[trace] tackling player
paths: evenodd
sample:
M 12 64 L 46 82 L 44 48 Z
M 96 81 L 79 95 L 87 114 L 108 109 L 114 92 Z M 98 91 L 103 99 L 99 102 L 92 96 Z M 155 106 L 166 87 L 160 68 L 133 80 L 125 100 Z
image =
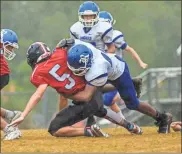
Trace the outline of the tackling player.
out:
M 86 81 L 91 85 L 99 87 L 104 86 L 106 83 L 108 81 L 116 87 L 120 95 L 125 102 L 126 105 L 128 109 L 132 110 L 136 110 L 153 118 L 156 120 L 156 125 L 160 127 L 159 128 L 158 132 L 160 133 L 164 133 L 166 134 L 170 132 L 170 125 L 172 121 L 172 115 L 168 113 L 161 113 L 155 109 L 149 104 L 142 102 L 139 101 L 135 94 L 135 90 L 132 81 L 127 64 L 126 63 L 123 59 L 118 56 L 114 54 L 107 54 L 95 48 L 95 47 L 88 43 L 79 40 L 75 40 L 75 45 L 69 49 L 68 54 L 68 66 L 70 70 L 72 70 L 75 75 L 81 76 L 85 76 Z
M 117 30 L 113 30 L 113 34 L 112 39 L 114 43 L 116 48 L 115 52 L 118 56 L 122 57 L 123 55 L 123 51 L 124 51 L 131 54 L 132 57 L 138 62 L 139 66 L 143 68 L 143 69 L 147 68 L 148 65 L 142 61 L 140 57 L 134 49 L 128 45 L 129 44 L 125 41 L 123 33 Z M 109 106 L 116 112 L 119 113 L 121 112 L 119 107 L 115 104 L 118 102 L 124 103 L 116 89 L 115 91 L 110 92 L 106 93 L 105 92 L 103 96 L 104 98 L 104 105 Z M 112 16 L 109 12 L 105 11 L 100 11 L 99 14 L 99 20 L 101 21 L 111 23 L 109 24 L 114 25 L 116 23 L 116 19 L 115 21 Z M 139 95 L 138 98 L 140 97 Z M 136 79 L 137 81 L 137 78 Z

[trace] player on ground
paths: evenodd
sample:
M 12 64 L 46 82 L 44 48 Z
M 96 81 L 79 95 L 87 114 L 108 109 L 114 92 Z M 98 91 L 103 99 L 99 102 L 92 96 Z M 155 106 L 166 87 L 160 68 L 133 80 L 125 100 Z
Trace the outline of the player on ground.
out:
M 116 48 L 115 52 L 118 56 L 122 57 L 123 55 L 123 51 L 124 51 L 131 54 L 134 59 L 136 60 L 140 67 L 144 68 L 143 69 L 147 68 L 148 65 L 142 61 L 140 57 L 134 49 L 128 45 L 129 44 L 125 41 L 123 33 L 117 30 L 113 30 L 113 34 L 112 38 L 113 42 L 114 43 Z M 123 101 L 120 96 L 116 89 L 115 91 L 110 92 L 106 93 L 104 93 L 104 105 L 109 106 L 116 112 L 119 113 L 121 112 L 119 107 L 115 104 L 118 102 L 120 102 L 122 103 Z M 100 13 L 99 11 L 99 20 L 101 21 L 111 23 L 109 24 L 114 25 L 116 23 L 116 19 L 115 21 L 112 16 L 109 12 L 105 11 L 101 11 Z M 139 95 L 138 98 L 140 97 Z M 140 95 L 140 92 L 139 93 Z
M 2 29 L 1 32 L 1 40 L 0 47 L 1 51 L 0 56 L 0 90 L 2 90 L 9 82 L 9 78 L 10 70 L 7 62 L 6 59 L 8 60 L 12 60 L 15 56 L 16 55 L 14 51 L 16 49 L 18 49 L 18 40 L 17 36 L 15 32 L 9 29 Z M 20 111 L 12 111 L 2 108 L 1 109 L 1 130 L 3 130 L 4 134 L 4 140 L 11 140 L 19 138 L 21 136 L 21 132 L 19 131 L 17 127 L 7 127 L 8 123 L 12 123 L 11 122 L 19 117 L 21 113 Z
M 63 94 L 64 96 L 77 101 L 74 106 L 70 106 L 59 112 L 56 116 L 52 121 L 49 128 L 49 132 L 54 136 L 58 137 L 65 136 L 69 137 L 72 136 L 107 136 L 107 134 L 103 133 L 100 129 L 96 124 L 83 128 L 73 127 L 72 125 L 86 118 L 91 115 L 94 115 L 105 118 L 117 124 L 126 128 L 130 132 L 136 134 L 141 134 L 142 130 L 138 126 L 123 119 L 117 116 L 117 114 L 109 109 L 103 109 L 102 96 L 96 87 L 92 86 L 86 85 L 85 81 L 83 77 L 79 77 L 74 75 L 71 70 L 68 69 L 67 64 L 67 50 L 57 47 L 54 51 L 52 55 L 50 50 L 45 44 L 40 42 L 36 42 L 30 46 L 27 52 L 27 60 L 28 64 L 32 67 L 33 71 L 30 79 L 32 84 L 37 87 L 36 91 L 31 97 L 24 111 L 22 112 L 21 117 L 11 123 L 11 125 L 16 125 L 22 122 L 24 119 L 40 100 L 42 97 L 47 87 L 49 86 L 55 89 L 59 94 Z
M 118 56 L 114 54 L 107 54 L 97 49 L 89 43 L 83 42 L 79 40 L 75 40 L 75 44 L 73 47 L 69 49 L 68 54 L 68 67 L 72 70 L 75 75 L 81 76 L 85 76 L 86 81 L 91 85 L 95 86 L 100 87 L 106 84 L 107 80 L 108 81 L 116 87 L 120 95 L 125 102 L 127 108 L 132 110 L 136 110 L 147 115 L 152 117 L 153 118 L 157 121 L 156 123 L 159 127 L 158 133 L 164 133 L 166 134 L 170 132 L 170 125 L 172 121 L 172 115 L 168 113 L 161 113 L 155 109 L 149 104 L 142 102 L 140 102 L 136 96 L 134 87 L 131 78 L 128 67 L 125 61 L 124 61 Z

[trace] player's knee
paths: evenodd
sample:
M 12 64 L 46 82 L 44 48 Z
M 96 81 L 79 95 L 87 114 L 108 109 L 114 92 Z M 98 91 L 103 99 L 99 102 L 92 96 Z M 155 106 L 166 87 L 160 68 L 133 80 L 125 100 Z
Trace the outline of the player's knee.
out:
M 117 93 L 117 91 L 114 91 L 106 93 L 103 95 L 103 104 L 107 106 L 111 106 L 113 104 L 113 100 Z
M 56 132 L 58 131 L 58 128 L 54 128 L 56 127 L 52 124 L 51 123 L 48 129 L 48 131 L 52 136 L 56 136 Z
M 139 104 L 139 100 L 137 98 L 133 99 L 129 98 L 125 98 L 123 99 L 125 102 L 125 104 L 128 109 L 133 110 L 137 110 Z

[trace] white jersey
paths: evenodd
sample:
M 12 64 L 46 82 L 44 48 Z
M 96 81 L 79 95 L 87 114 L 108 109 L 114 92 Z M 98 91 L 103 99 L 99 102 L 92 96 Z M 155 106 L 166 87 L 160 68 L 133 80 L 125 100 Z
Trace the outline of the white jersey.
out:
M 122 51 L 126 48 L 128 44 L 125 42 L 123 33 L 117 30 L 113 30 L 113 34 L 112 38 L 113 42 L 114 43 L 116 48 L 115 52 L 118 56 L 122 57 Z M 107 45 L 105 50 L 107 51 Z
M 92 45 L 88 43 L 76 39 L 75 42 L 75 44 L 81 44 L 85 45 L 89 48 L 90 48 L 93 53 L 93 63 L 91 67 L 85 76 L 86 81 L 95 86 L 103 86 L 109 80 L 113 81 L 114 80 L 121 76 L 123 74 L 125 67 L 125 62 L 124 62 L 120 60 L 116 57 L 116 54 L 111 54 L 102 52 L 102 51 L 97 49 Z
M 111 24 L 110 24 L 106 22 L 102 22 L 100 21 L 90 29 L 89 29 L 88 33 L 81 22 L 77 21 L 79 22 L 77 22 L 71 26 L 70 30 L 70 34 L 71 38 L 78 39 L 82 41 L 90 43 L 96 47 L 98 49 L 103 51 L 105 50 L 105 46 L 106 44 L 110 44 L 112 43 L 112 39 L 113 31 Z

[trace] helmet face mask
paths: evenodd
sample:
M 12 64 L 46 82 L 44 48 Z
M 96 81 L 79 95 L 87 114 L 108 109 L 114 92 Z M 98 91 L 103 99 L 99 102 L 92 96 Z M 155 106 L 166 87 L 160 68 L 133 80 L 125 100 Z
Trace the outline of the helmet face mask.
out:
M 72 70 L 73 73 L 78 76 L 84 76 L 91 67 L 93 62 L 93 54 L 91 50 L 87 47 L 85 45 L 81 45 L 79 44 L 74 46 L 68 51 L 67 64 L 69 69 Z
M 7 60 L 11 60 L 15 58 L 14 57 L 16 56 L 15 50 L 18 49 L 18 45 L 16 44 L 5 44 L 7 45 L 3 45 L 4 52 L 4 56 Z
M 91 28 L 96 24 L 98 24 L 96 23 L 100 20 L 98 18 L 99 8 L 96 3 L 90 1 L 86 1 L 88 2 L 84 2 L 81 6 L 80 4 L 80 7 L 78 11 L 79 20 L 83 25 L 84 27 Z
M 84 76 L 90 68 L 91 67 L 81 67 L 77 69 L 73 68 L 75 67 L 70 66 L 68 62 L 67 63 L 68 68 L 72 71 L 74 75 L 80 76 Z
M 98 22 L 98 18 L 96 14 L 92 14 L 90 15 L 81 15 L 79 16 L 79 20 L 84 26 L 85 27 L 91 28 L 92 27 Z

